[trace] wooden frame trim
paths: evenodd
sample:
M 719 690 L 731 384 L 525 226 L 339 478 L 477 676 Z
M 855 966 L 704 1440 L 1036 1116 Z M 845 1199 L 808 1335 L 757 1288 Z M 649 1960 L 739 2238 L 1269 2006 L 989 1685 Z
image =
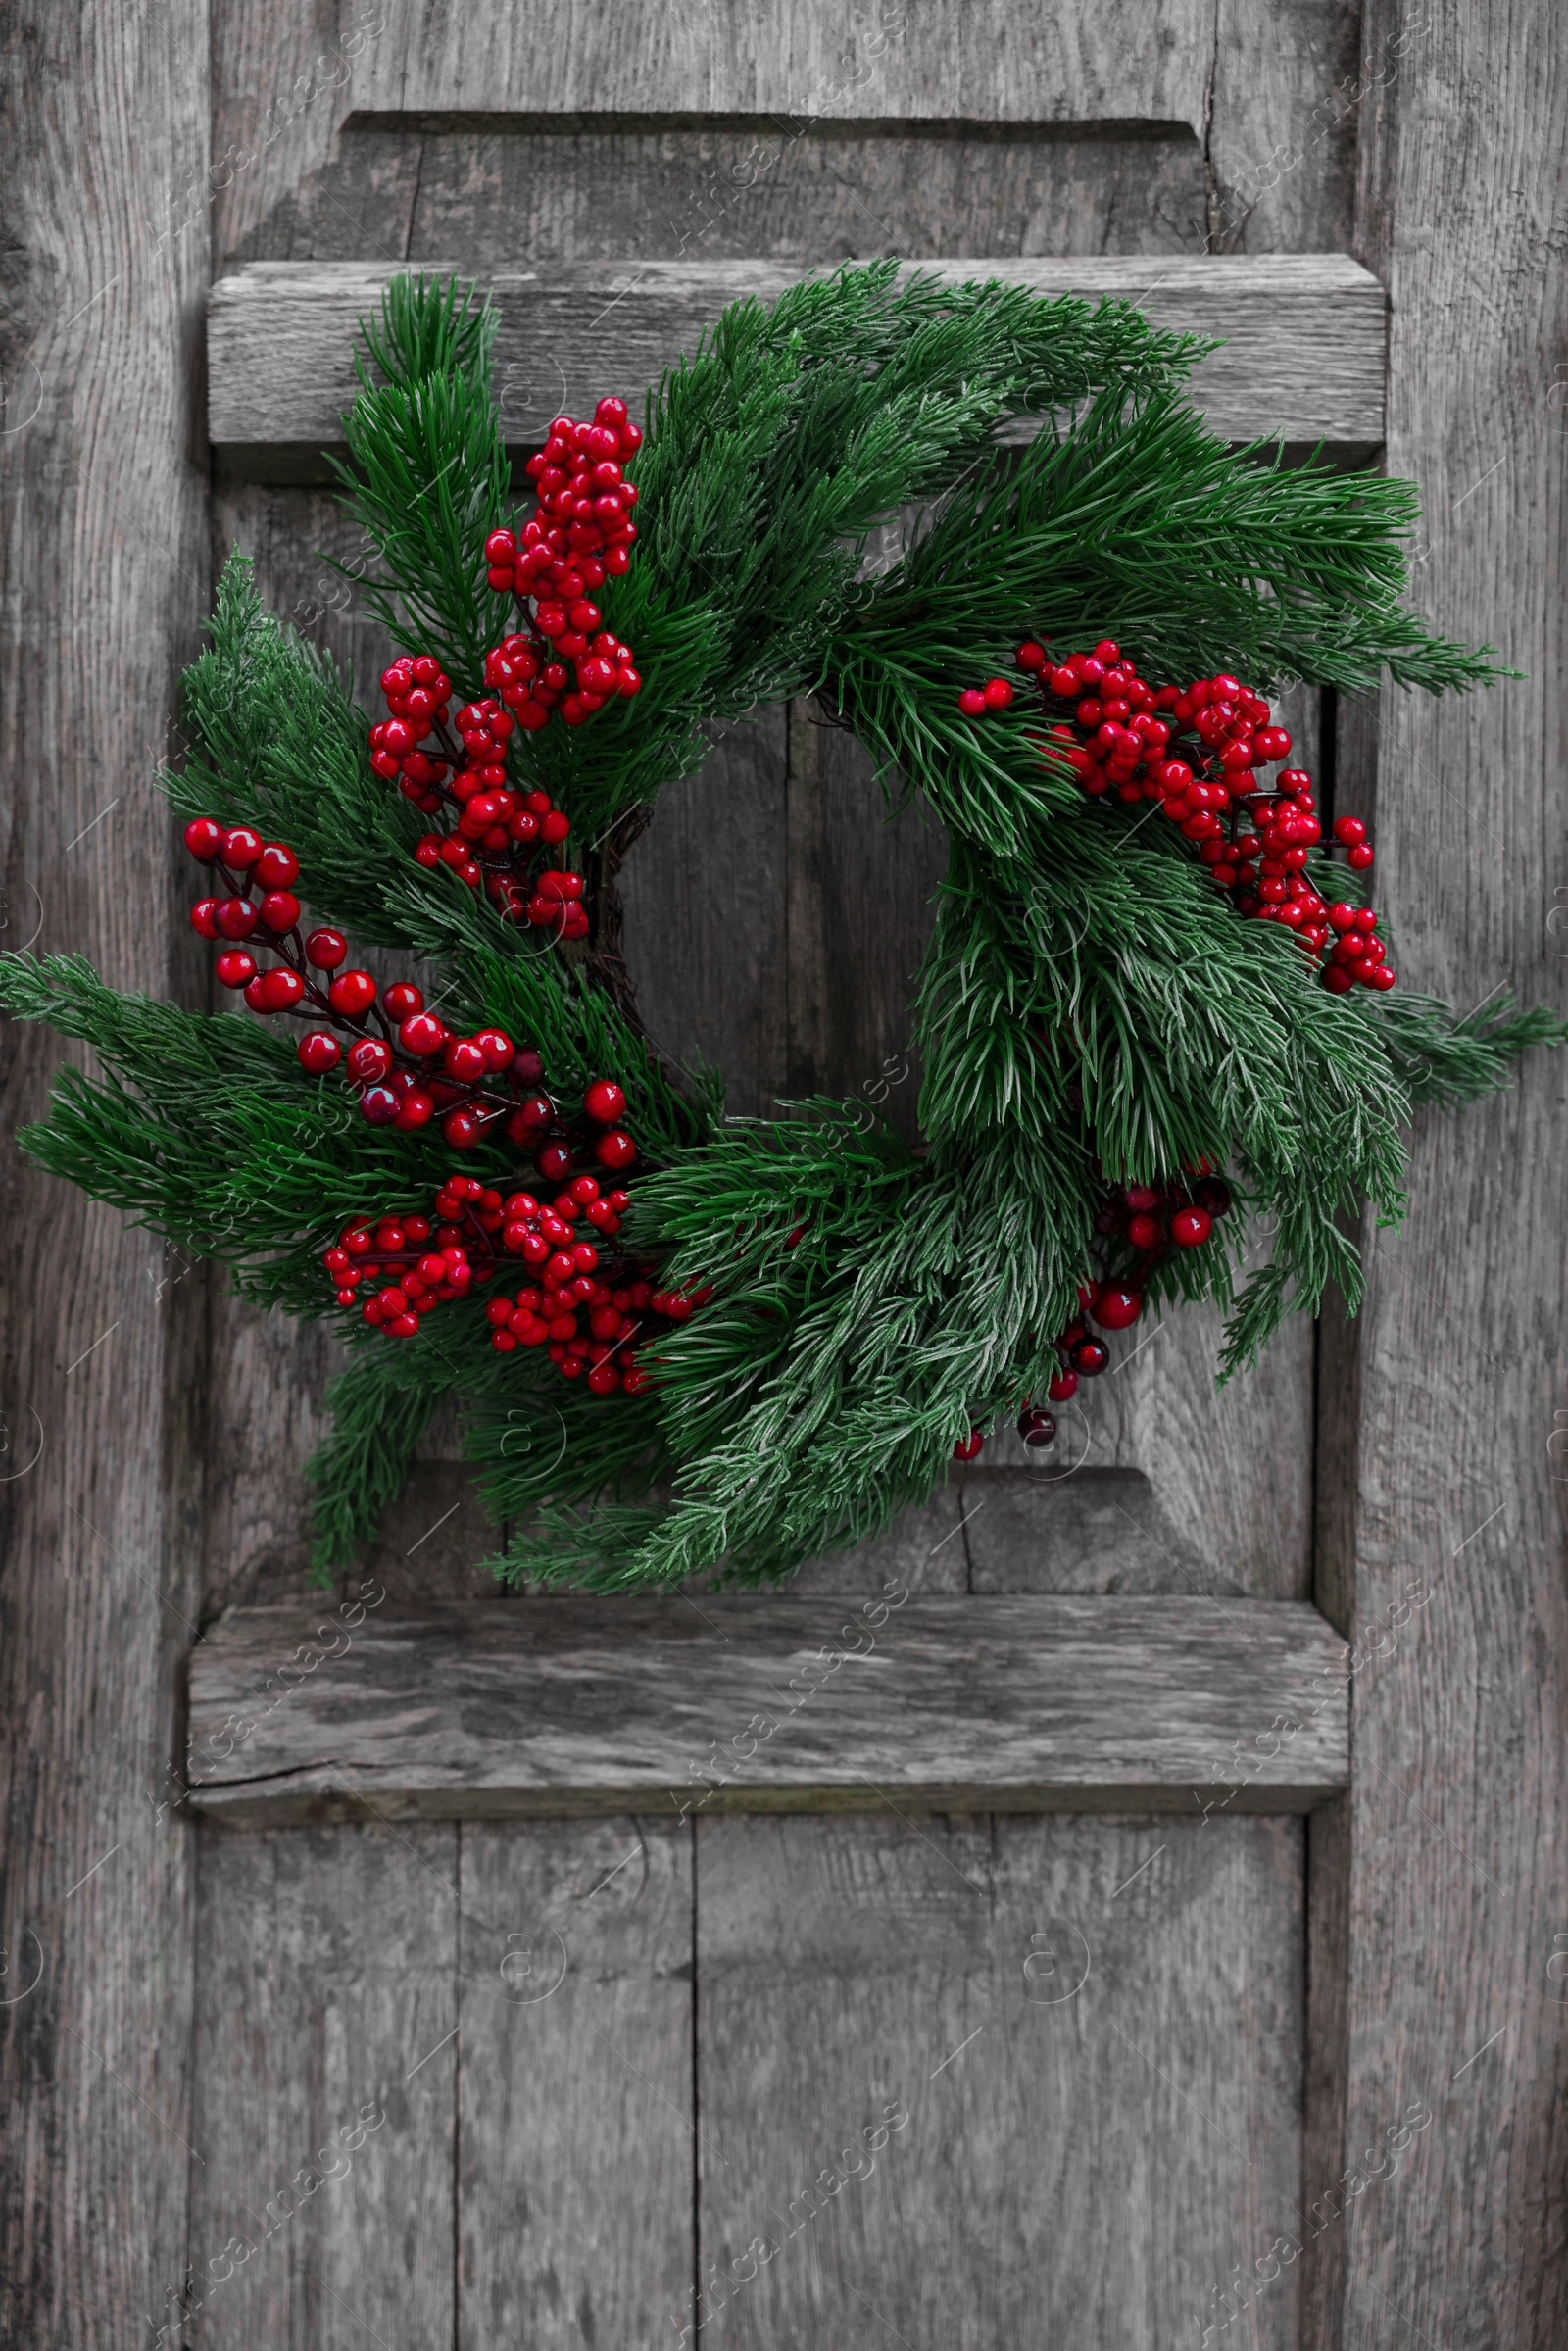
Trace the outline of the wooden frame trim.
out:
M 1038 291 L 1135 301 L 1157 325 L 1222 341 L 1194 372 L 1194 396 L 1213 428 L 1232 440 L 1280 439 L 1293 450 L 1324 441 L 1348 461 L 1374 450 L 1383 437 L 1387 299 L 1377 278 L 1344 254 L 1285 256 L 947 260 L 921 267 L 956 279 L 991 277 Z M 812 272 L 769 260 L 584 263 L 548 266 L 481 278 L 499 314 L 497 377 L 507 440 L 517 449 L 539 444 L 558 410 L 584 413 L 608 383 L 633 393 L 692 350 L 728 303 L 748 295 L 769 301 Z M 353 355 L 356 321 L 373 308 L 396 268 L 376 264 L 250 263 L 214 285 L 209 304 L 209 431 L 228 472 L 272 480 L 322 478 L 321 452 L 342 446 L 341 417 L 356 394 Z M 425 262 L 417 266 L 437 276 L 461 268 L 457 263 Z
M 568 1597 L 453 1606 L 394 1619 L 342 1609 L 328 1623 L 296 1607 L 228 1610 L 191 1655 L 189 1802 L 204 1814 L 257 1827 L 374 1813 L 393 1818 L 593 1817 L 620 1812 L 857 1810 L 896 1804 L 948 1811 L 1305 1811 L 1339 1793 L 1348 1781 L 1348 1677 L 1344 1644 L 1318 1612 L 1301 1603 L 1195 1598 L 956 1594 L 912 1599 L 900 1584 L 872 1601 L 796 1596 L 590 1599 Z

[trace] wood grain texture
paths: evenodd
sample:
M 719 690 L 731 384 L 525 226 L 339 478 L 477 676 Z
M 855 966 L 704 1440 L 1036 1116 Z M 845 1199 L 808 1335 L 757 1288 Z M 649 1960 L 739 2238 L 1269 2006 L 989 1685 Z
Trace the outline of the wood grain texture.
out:
M 1193 1808 L 1200 1788 L 1214 1808 L 1302 1810 L 1345 1784 L 1343 1645 L 1312 1610 L 1298 1604 L 1130 1597 L 896 1597 L 858 1608 L 818 1598 L 564 1599 L 436 1610 L 397 1619 L 368 1612 L 345 1639 L 318 1640 L 316 1621 L 291 1608 L 229 1611 L 197 1645 L 190 1668 L 191 1802 L 207 1813 L 255 1822 L 346 1817 L 367 1803 L 384 1817 L 504 1817 L 734 1809 L 863 1809 L 884 1784 L 901 1803 L 1005 1809 Z M 1281 1737 L 1282 1711 L 1299 1727 Z
M 1354 1632 L 1365 1643 L 1417 1577 L 1434 1595 L 1397 1652 L 1356 1678 L 1346 2163 L 1412 2097 L 1425 2096 L 1437 2117 L 1426 2159 L 1350 2234 L 1343 2340 L 1440 2338 L 1456 2351 L 1505 2344 L 1532 2351 L 1568 2339 L 1568 2035 L 1547 1965 L 1568 1923 L 1568 1620 L 1562 1462 L 1546 1449 L 1567 1396 L 1561 1058 L 1534 1057 L 1508 1095 L 1451 1123 L 1423 1115 L 1413 1135 L 1408 1220 L 1399 1237 L 1370 1233 L 1356 1452 L 1334 1470 L 1354 1483 Z M 1401 978 L 1470 1006 L 1503 985 L 1562 1007 L 1567 967 L 1544 924 L 1564 866 L 1568 780 L 1561 565 L 1566 493 L 1561 334 L 1567 244 L 1555 199 L 1568 158 L 1568 88 L 1552 58 L 1559 24 L 1545 7 L 1421 12 L 1375 4 L 1365 16 L 1363 59 L 1395 58 L 1398 74 L 1364 109 L 1357 245 L 1391 285 L 1389 466 L 1418 479 L 1426 511 L 1413 583 L 1418 604 L 1443 630 L 1494 642 L 1525 676 L 1452 708 L 1388 691 L 1379 709 L 1378 853 Z
M 1156 265 L 1127 257 L 1051 261 L 990 258 L 922 264 L 956 278 L 992 277 L 1040 291 L 1133 300 L 1158 325 L 1226 339 L 1193 375 L 1194 398 L 1214 429 L 1235 440 L 1276 435 L 1292 445 L 1325 440 L 1363 449 L 1382 439 L 1385 298 L 1377 280 L 1343 255 L 1250 257 L 1161 257 Z M 540 441 L 554 413 L 576 408 L 612 379 L 633 396 L 697 342 L 729 302 L 749 295 L 771 301 L 804 271 L 771 262 L 628 260 L 500 272 L 483 280 L 498 310 L 497 381 L 508 385 L 507 430 L 517 447 Z M 355 320 L 373 308 L 393 270 L 381 265 L 255 262 L 214 286 L 209 316 L 210 431 L 236 470 L 266 465 L 274 479 L 341 438 L 340 416 L 352 404 Z M 445 256 L 425 266 L 436 272 L 462 267 Z
M 727 2351 L 799 2343 L 1020 2346 L 1027 2344 L 1195 2346 L 1217 2318 L 1212 2289 L 1295 2225 L 1301 2073 L 1301 1826 L 1291 1821 L 918 1820 L 887 1814 L 879 1820 L 706 1821 L 698 1824 L 698 2039 L 702 2057 L 702 2335 Z M 1279 2351 L 1297 2342 L 1294 2269 L 1258 2297 L 1250 2341 Z
M 0 2098 L 7 2137 L 0 2190 L 0 2339 L 48 2351 L 119 2351 L 177 2278 L 185 2248 L 192 1981 L 190 1835 L 169 1777 L 179 1751 L 180 1657 L 196 1627 L 201 1529 L 196 1521 L 202 1276 L 183 1279 L 159 1244 L 21 1160 L 15 1132 L 47 1109 L 47 1078 L 66 1055 L 46 1029 L 7 1024 L 4 1035 L 0 1362 L 0 1836 L 6 1858 L 0 1924 Z M 198 964 L 180 943 L 171 886 L 173 828 L 147 781 L 165 747 L 178 666 L 194 653 L 206 603 L 205 437 L 194 400 L 206 281 L 205 244 L 178 228 L 186 186 L 208 169 L 207 11 L 179 0 L 157 13 L 46 4 L 10 20 L 3 127 L 4 303 L 0 315 L 0 877 L 7 947 L 86 954 L 113 983 L 164 995 Z
M 1334 0 L 1302 0 L 1287 8 L 1259 5 L 1259 0 L 1220 0 L 1216 16 L 1209 117 L 1202 148 L 1207 184 L 1204 223 L 1211 251 L 1256 254 L 1347 250 L 1351 240 L 1357 115 L 1365 93 L 1358 88 L 1358 13 Z
M 380 11 L 386 24 L 355 56 L 339 104 L 343 120 L 381 116 L 761 115 L 884 122 L 1129 122 L 1200 125 L 1212 34 L 1210 14 L 1195 0 L 1164 0 L 1134 18 L 1096 17 L 1058 4 L 1022 17 L 997 0 L 976 0 L 962 15 L 889 7 L 847 13 L 800 0 L 762 11 L 746 0 L 710 0 L 677 11 L 651 0 L 624 0 L 612 17 L 549 0 L 527 15 L 467 9 L 450 0 L 394 0 Z
M 351 127 L 265 211 L 232 212 L 222 260 L 350 261 L 403 248 L 416 262 L 460 252 L 472 269 L 511 269 L 522 252 L 533 265 L 624 257 L 834 261 L 890 252 L 906 259 L 991 254 L 1201 252 L 1206 186 L 1202 152 L 1191 128 L 1097 128 L 1093 136 L 1066 135 L 1047 124 L 902 126 L 891 136 L 879 127 L 749 117 L 664 119 L 630 116 L 476 122 L 463 118 L 376 120 Z
M 462 1933 L 460 2322 L 453 2340 L 464 2351 L 524 2341 L 532 2351 L 576 2351 L 663 2344 L 663 2307 L 680 2304 L 689 2290 L 695 2259 L 692 1830 L 675 1822 L 619 1818 L 594 1823 L 462 1828 Z
M 929 939 L 949 851 L 945 830 L 920 803 L 889 820 L 885 791 L 874 777 L 869 754 L 852 733 L 826 723 L 810 705 L 799 701 L 789 708 L 789 772 L 785 904 L 787 934 L 787 1093 L 796 1099 L 826 1093 L 853 1096 L 876 1107 L 909 1142 L 916 1139 L 921 1063 L 912 1044 L 909 1006 L 916 972 Z
M 224 2351 L 299 2343 L 317 2351 L 346 2351 L 368 2340 L 443 2344 L 453 2339 L 458 1976 L 458 1831 L 416 1825 L 405 1833 L 373 1820 L 362 1826 L 233 1837 L 215 1831 L 203 1834 L 197 1957 L 199 1984 L 187 2339 Z

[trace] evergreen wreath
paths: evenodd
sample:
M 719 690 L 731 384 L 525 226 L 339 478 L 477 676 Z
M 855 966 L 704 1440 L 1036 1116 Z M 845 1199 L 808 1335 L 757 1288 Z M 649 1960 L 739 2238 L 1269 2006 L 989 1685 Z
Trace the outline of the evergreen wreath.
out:
M 529 466 L 538 504 L 519 528 L 491 387 L 494 315 L 456 284 L 400 277 L 363 336 L 343 493 L 385 563 L 366 600 L 402 647 L 372 725 L 333 661 L 269 613 L 236 554 L 182 697 L 193 755 L 159 779 L 215 884 L 192 917 L 259 1022 L 117 994 L 80 957 L 5 958 L 3 1000 L 96 1049 L 100 1074 L 67 1069 L 25 1145 L 43 1166 L 232 1269 L 246 1296 L 301 1316 L 336 1315 L 349 1350 L 317 1478 L 318 1571 L 348 1559 L 397 1492 L 434 1404 L 455 1392 L 491 1512 L 516 1527 L 495 1572 L 614 1592 L 709 1572 L 757 1583 L 878 1531 L 1005 1414 L 1046 1445 L 1057 1406 L 1151 1308 L 1208 1296 L 1230 1309 L 1222 1377 L 1249 1363 L 1288 1313 L 1362 1288 L 1348 1213 L 1401 1214 L 1402 1128 L 1417 1102 L 1453 1105 L 1502 1084 L 1510 1057 L 1566 1030 L 1505 999 L 1465 1019 L 1396 986 L 1365 890 L 1372 850 L 1353 819 L 1323 827 L 1265 696 L 1291 680 L 1367 694 L 1382 677 L 1442 693 L 1516 673 L 1430 630 L 1401 604 L 1414 485 L 1230 450 L 1194 414 L 1185 381 L 1211 344 L 1156 330 L 1133 308 L 898 273 L 891 263 L 853 268 L 731 309 L 649 398 L 645 437 L 612 397 L 584 424 L 562 417 Z M 699 766 L 709 724 L 806 694 L 867 746 L 894 809 L 920 796 L 946 826 L 952 854 L 914 1001 L 923 1149 L 848 1103 L 813 1099 L 777 1121 L 725 1119 L 719 1076 L 667 1069 L 644 1038 L 620 944 L 615 873 L 662 789 Z M 350 940 L 423 962 L 430 992 L 351 961 Z M 871 534 L 913 504 L 923 514 L 889 568 L 867 564 Z M 1239 1283 L 1247 1227 L 1273 1217 L 1268 1260 Z M 1015 417 L 1038 427 L 1022 452 L 1000 444 Z

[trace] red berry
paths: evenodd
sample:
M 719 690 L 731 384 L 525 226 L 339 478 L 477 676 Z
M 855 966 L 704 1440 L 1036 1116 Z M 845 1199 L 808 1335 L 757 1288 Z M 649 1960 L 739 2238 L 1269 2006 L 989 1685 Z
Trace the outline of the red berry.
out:
M 449 1145 L 458 1150 L 472 1148 L 482 1137 L 482 1121 L 467 1109 L 457 1108 L 449 1111 L 442 1121 L 442 1133 Z
M 391 1123 L 397 1114 L 399 1106 L 398 1097 L 388 1085 L 374 1084 L 367 1087 L 361 1096 L 359 1105 L 362 1113 L 368 1122 L 380 1125 Z
M 382 991 L 382 1006 L 392 1020 L 402 1022 L 422 1011 L 424 1002 L 421 991 L 410 982 L 392 984 Z
M 328 1000 L 332 1009 L 341 1017 L 358 1018 L 364 1015 L 375 1001 L 376 989 L 372 976 L 362 968 L 341 972 L 331 983 L 328 992 Z
M 1141 1251 L 1149 1251 L 1158 1247 L 1163 1236 L 1163 1227 L 1158 1217 L 1150 1213 L 1139 1213 L 1130 1217 L 1126 1230 L 1126 1239 L 1133 1248 Z
M 259 982 L 263 1007 L 269 1014 L 292 1009 L 304 996 L 304 982 L 296 972 L 286 967 L 275 967 L 263 974 Z
M 403 1095 L 395 1122 L 400 1129 L 415 1129 L 429 1123 L 435 1112 L 435 1104 L 432 1096 L 416 1085 Z
M 1366 825 L 1361 819 L 1351 816 L 1341 816 L 1334 821 L 1333 836 L 1335 841 L 1348 848 L 1360 845 L 1366 841 Z
M 1194 1248 L 1200 1246 L 1208 1240 L 1212 1231 L 1212 1218 L 1204 1208 L 1198 1206 L 1188 1206 L 1177 1209 L 1171 1219 L 1170 1229 L 1173 1241 L 1181 1248 Z
M 485 1028 L 476 1033 L 473 1041 L 483 1051 L 487 1066 L 492 1070 L 499 1071 L 514 1065 L 515 1055 L 512 1040 L 502 1031 L 495 1028 Z
M 636 1145 L 624 1129 L 612 1128 L 598 1138 L 595 1152 L 600 1164 L 611 1170 L 617 1170 L 630 1165 L 637 1155 Z
M 228 949 L 217 958 L 216 971 L 220 984 L 230 989 L 237 990 L 246 987 L 256 974 L 255 960 L 249 953 L 240 949 Z
M 348 952 L 347 941 L 341 933 L 328 928 L 318 928 L 308 935 L 305 944 L 305 955 L 314 967 L 324 970 L 335 970 L 344 962 Z
M 958 697 L 958 708 L 961 714 L 971 718 L 984 715 L 987 709 L 986 697 L 982 690 L 972 688 L 961 691 Z
M 1010 680 L 1003 676 L 995 676 L 989 680 L 983 690 L 983 707 L 992 710 L 1002 710 L 1010 707 L 1015 691 Z
M 1048 1394 L 1051 1401 L 1058 1403 L 1067 1401 L 1075 1395 L 1079 1380 L 1079 1374 L 1073 1369 L 1058 1369 L 1050 1380 Z
M 584 1096 L 584 1107 L 588 1115 L 599 1124 L 612 1127 L 624 1114 L 626 1100 L 622 1087 L 612 1081 L 601 1079 L 590 1085 Z
M 256 879 L 267 889 L 286 889 L 294 883 L 299 874 L 299 861 L 293 852 L 283 845 L 273 843 L 264 846 L 255 867 Z
M 1349 867 L 1354 870 L 1366 870 L 1374 863 L 1374 852 L 1370 844 L 1363 842 L 1348 848 L 1347 861 Z
M 386 1077 L 391 1070 L 393 1059 L 391 1049 L 379 1038 L 365 1038 L 356 1042 L 347 1053 L 347 1068 L 352 1078 L 363 1085 L 372 1083 Z
M 225 838 L 225 829 L 213 819 L 197 817 L 186 824 L 183 837 L 188 852 L 202 863 L 216 862 L 221 853 Z
M 309 1074 L 323 1074 L 334 1068 L 341 1057 L 341 1047 L 336 1039 L 325 1031 L 312 1031 L 299 1041 L 297 1055 L 301 1065 Z
M 1102 1373 L 1109 1362 L 1108 1351 L 1101 1342 L 1086 1337 L 1074 1346 L 1071 1356 L 1072 1366 L 1081 1377 L 1095 1377 Z
M 1045 648 L 1036 641 L 1027 641 L 1016 649 L 1014 659 L 1019 667 L 1030 673 L 1037 673 L 1045 666 L 1047 659 Z
M 223 861 L 235 871 L 248 871 L 261 857 L 264 846 L 260 835 L 253 828 L 241 826 L 228 830 L 224 837 Z
M 198 935 L 213 942 L 222 935 L 217 920 L 217 912 L 220 902 L 208 897 L 196 903 L 191 909 L 191 925 Z
M 1113 1285 L 1104 1287 L 1096 1302 L 1088 1309 L 1093 1319 L 1103 1329 L 1118 1330 L 1130 1327 L 1139 1317 L 1144 1306 L 1141 1293 L 1126 1287 Z
M 263 924 L 273 933 L 280 934 L 290 931 L 298 921 L 300 913 L 300 902 L 289 890 L 279 888 L 269 891 L 262 899 L 259 911 Z
M 223 937 L 236 941 L 246 939 L 256 928 L 257 910 L 252 902 L 242 898 L 230 898 L 217 903 L 214 917 L 219 931 Z

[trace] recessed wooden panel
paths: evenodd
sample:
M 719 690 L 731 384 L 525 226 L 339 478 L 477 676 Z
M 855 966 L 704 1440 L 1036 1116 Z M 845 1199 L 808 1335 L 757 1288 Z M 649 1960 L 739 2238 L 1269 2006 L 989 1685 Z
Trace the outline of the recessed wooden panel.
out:
M 1212 428 L 1230 438 L 1375 445 L 1382 436 L 1385 299 L 1379 281 L 1343 255 L 1242 258 L 969 259 L 921 265 L 956 279 L 993 277 L 1037 291 L 1134 300 L 1158 326 L 1226 339 L 1194 375 L 1194 397 Z M 770 301 L 807 272 L 775 262 L 625 261 L 535 268 L 483 280 L 499 314 L 498 380 L 510 384 L 506 430 L 517 446 L 539 441 L 556 412 L 581 413 L 612 382 L 632 397 L 696 343 L 728 303 L 748 295 Z M 281 479 L 341 439 L 341 415 L 353 404 L 356 321 L 373 311 L 394 269 L 381 265 L 256 262 L 214 286 L 209 310 L 210 433 L 235 467 Z M 430 261 L 420 266 L 433 275 L 463 269 L 458 262 Z
M 752 0 L 705 0 L 675 9 L 659 0 L 624 0 L 612 11 L 584 10 L 567 0 L 541 0 L 526 12 L 392 0 L 357 39 L 349 33 L 334 105 L 339 119 L 474 114 L 493 118 L 755 113 L 854 122 L 1180 122 L 1201 129 L 1214 36 L 1212 19 L 1193 0 L 1160 0 L 1133 16 L 1054 6 L 1021 13 L 998 0 L 971 0 L 961 12 L 878 3 L 853 11 L 798 0 L 763 8 Z
M 599 1823 L 466 1826 L 462 1831 L 462 1959 L 459 2088 L 459 2351 L 526 2344 L 529 2351 L 632 2350 L 661 2340 L 650 2313 L 687 2292 L 695 2261 L 692 1831 L 684 1825 L 620 1817 Z
M 242 1837 L 206 1834 L 201 1850 L 190 2259 L 194 2277 L 189 2339 L 225 2351 L 298 2343 L 318 2351 L 346 2351 L 368 2340 L 450 2342 L 452 2331 L 458 1995 L 458 1834 L 454 1827 L 367 1825 Z
M 1213 2298 L 1237 2262 L 1254 2281 L 1247 2343 L 1277 2351 L 1296 2346 L 1296 2268 L 1275 2258 L 1267 2289 L 1255 2282 L 1276 2239 L 1297 2230 L 1301 2079 L 1301 1824 L 1284 1821 L 995 1821 L 898 1818 L 873 1821 L 712 1821 L 698 1826 L 698 2043 L 701 2054 L 702 2333 L 686 2337 L 727 2351 L 772 2351 L 780 2343 L 1004 2347 L 1084 2344 L 1187 2351 L 1226 2315 Z

